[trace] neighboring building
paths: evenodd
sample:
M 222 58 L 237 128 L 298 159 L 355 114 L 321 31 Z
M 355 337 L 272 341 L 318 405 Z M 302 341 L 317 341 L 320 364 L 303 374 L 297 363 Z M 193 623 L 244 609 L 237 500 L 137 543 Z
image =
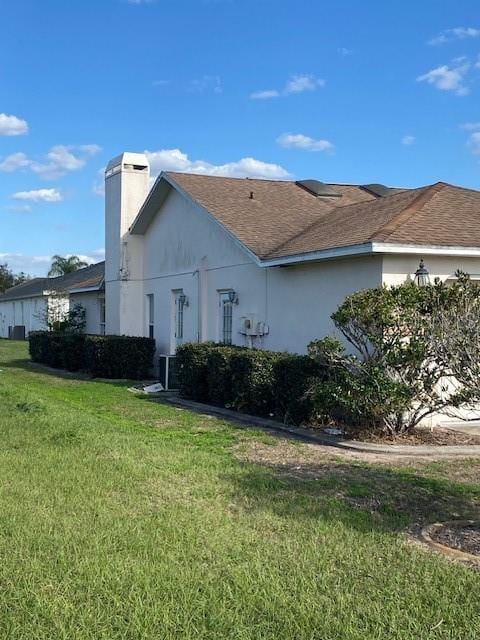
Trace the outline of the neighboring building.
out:
M 109 162 L 106 172 L 106 264 L 105 269 L 107 333 L 154 336 L 159 353 L 172 354 L 181 342 L 210 340 L 302 353 L 312 339 L 336 332 L 329 316 L 347 295 L 359 289 L 401 282 L 413 277 L 422 257 L 432 278 L 450 279 L 459 268 L 480 278 L 480 192 L 439 183 L 416 189 L 389 189 L 380 185 L 323 184 L 317 181 L 290 182 L 228 178 L 167 172 L 160 175 L 150 191 L 148 159 L 142 154 L 125 153 Z
M 79 270 L 67 275 L 51 278 L 33 278 L 8 290 L 0 296 L 0 337 L 8 337 L 15 326 L 25 327 L 25 334 L 27 337 L 30 331 L 46 329 L 46 319 L 49 313 L 62 311 L 66 312 L 76 304 L 80 304 L 86 309 L 86 332 L 96 334 L 105 333 L 104 261 Z

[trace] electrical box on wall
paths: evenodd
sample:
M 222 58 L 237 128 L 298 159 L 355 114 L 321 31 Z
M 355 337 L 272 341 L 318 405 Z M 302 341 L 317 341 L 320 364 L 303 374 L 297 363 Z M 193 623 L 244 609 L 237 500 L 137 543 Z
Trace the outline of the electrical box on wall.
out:
M 248 314 L 241 317 L 240 322 L 239 332 L 244 335 L 249 336 L 261 336 L 265 335 L 269 333 L 269 329 L 268 325 L 264 322 L 260 320 L 256 314 Z

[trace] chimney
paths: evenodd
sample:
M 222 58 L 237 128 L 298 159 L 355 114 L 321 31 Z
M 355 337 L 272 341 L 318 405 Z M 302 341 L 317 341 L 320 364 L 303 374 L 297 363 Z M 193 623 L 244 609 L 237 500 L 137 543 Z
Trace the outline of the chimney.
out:
M 106 329 L 109 334 L 143 335 L 143 319 L 137 310 L 143 308 L 142 290 L 143 266 L 142 236 L 130 236 L 128 231 L 144 202 L 149 190 L 149 162 L 144 154 L 125 152 L 111 160 L 108 164 L 105 173 L 105 245 Z

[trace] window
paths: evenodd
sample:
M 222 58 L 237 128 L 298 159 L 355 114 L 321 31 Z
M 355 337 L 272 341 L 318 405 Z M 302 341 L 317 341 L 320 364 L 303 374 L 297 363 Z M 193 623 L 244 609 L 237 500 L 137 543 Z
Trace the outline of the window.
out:
M 175 326 L 175 341 L 177 347 L 183 343 L 184 333 L 184 309 L 186 305 L 186 296 L 184 295 L 183 290 L 179 290 L 174 292 L 175 300 L 174 318 Z
M 233 314 L 233 304 L 230 298 L 229 291 L 224 292 L 220 292 L 220 342 L 228 345 L 232 344 Z
M 154 294 L 147 294 L 147 303 L 148 325 L 148 335 L 150 338 L 154 338 Z
M 105 335 L 106 331 L 106 313 L 105 298 L 100 298 L 99 302 L 100 306 L 100 335 Z

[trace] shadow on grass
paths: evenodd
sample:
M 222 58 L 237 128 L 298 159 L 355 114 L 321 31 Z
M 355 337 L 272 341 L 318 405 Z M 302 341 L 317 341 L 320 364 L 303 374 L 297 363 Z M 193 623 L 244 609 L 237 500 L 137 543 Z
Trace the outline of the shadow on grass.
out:
M 76 380 L 82 382 L 98 382 L 113 385 L 129 387 L 136 381 L 121 379 L 117 379 L 95 378 L 88 374 L 81 371 L 70 371 L 63 369 L 58 369 L 34 362 L 27 358 L 25 359 L 13 359 L 0 363 L 0 368 L 7 369 L 21 369 L 30 373 L 36 373 L 57 378 L 69 380 Z
M 247 502 L 248 508 L 270 511 L 276 515 L 301 520 L 309 518 L 335 520 L 362 531 L 400 531 L 415 525 L 458 518 L 479 518 L 480 488 L 429 478 L 408 470 L 344 463 L 326 462 L 289 468 L 282 465 L 272 465 L 254 470 L 248 465 L 245 474 L 232 478 L 235 489 Z

